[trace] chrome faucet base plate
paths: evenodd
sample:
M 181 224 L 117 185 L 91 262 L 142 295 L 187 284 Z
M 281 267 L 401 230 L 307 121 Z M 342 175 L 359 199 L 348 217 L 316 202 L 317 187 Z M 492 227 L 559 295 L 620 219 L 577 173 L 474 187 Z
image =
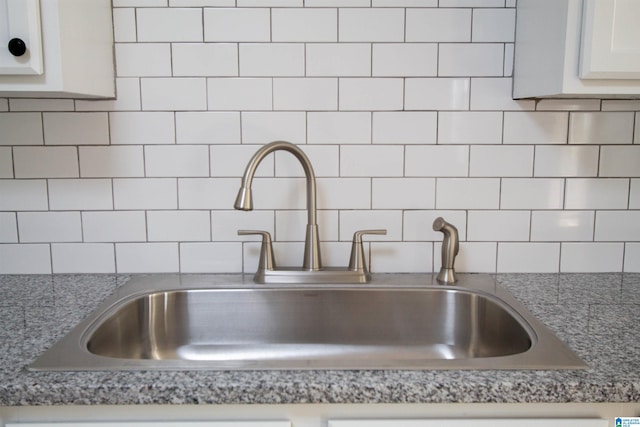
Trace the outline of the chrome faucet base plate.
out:
M 271 270 L 264 270 L 256 272 L 254 276 L 254 282 L 261 284 L 362 284 L 368 283 L 371 279 L 371 275 L 367 272 L 350 270 L 344 267 L 324 267 L 319 270 L 304 270 L 300 268 L 290 267 L 284 267 Z

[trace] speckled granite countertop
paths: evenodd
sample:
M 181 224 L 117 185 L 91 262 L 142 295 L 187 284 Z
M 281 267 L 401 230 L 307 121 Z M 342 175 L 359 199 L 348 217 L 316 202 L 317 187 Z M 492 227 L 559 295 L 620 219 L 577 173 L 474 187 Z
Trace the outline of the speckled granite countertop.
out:
M 103 275 L 0 276 L 0 406 L 83 404 L 302 403 L 428 403 L 475 402 L 481 403 L 540 402 L 640 402 L 640 274 L 514 274 L 498 276 L 498 280 L 591 366 L 588 370 L 540 371 L 249 371 L 40 372 L 30 372 L 24 368 L 75 325 L 118 287 L 128 280 L 127 276 Z

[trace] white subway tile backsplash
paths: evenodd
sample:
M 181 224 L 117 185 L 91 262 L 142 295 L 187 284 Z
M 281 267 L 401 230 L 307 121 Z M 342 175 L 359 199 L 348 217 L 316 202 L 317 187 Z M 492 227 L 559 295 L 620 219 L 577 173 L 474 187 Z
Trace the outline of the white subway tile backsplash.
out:
M 175 131 L 174 114 L 167 112 L 112 112 L 109 116 L 111 143 L 116 145 L 125 144 L 133 145 L 148 144 L 171 144 L 175 143 Z
M 306 142 L 307 126 L 307 120 L 304 112 L 242 112 L 242 144 L 263 144 L 277 140 L 283 140 L 298 144 L 302 144 Z
M 407 146 L 405 150 L 405 176 L 417 176 L 442 177 L 446 176 L 457 177 L 464 177 L 468 176 L 469 164 L 469 146 L 443 146 L 439 145 L 431 146 L 419 146 Z
M 116 7 L 160 7 L 167 6 L 167 0 L 113 0 L 113 6 Z
M 498 254 L 497 273 L 553 273 L 558 271 L 560 258 L 560 243 L 528 243 L 520 242 L 516 243 L 506 242 L 498 242 Z
M 115 47 L 116 71 L 117 76 L 121 77 L 140 76 L 150 77 L 151 76 L 171 76 L 172 70 L 172 56 L 171 45 L 168 43 L 117 43 Z
M 273 105 L 275 110 L 336 110 L 338 105 L 338 80 L 333 78 L 278 78 L 273 80 Z
M 435 178 L 372 178 L 372 209 L 433 209 L 435 206 Z
M 26 112 L 63 111 L 74 111 L 74 100 L 70 99 L 47 99 L 25 98 L 13 98 L 9 100 L 10 108 L 12 112 Z
M 626 209 L 629 202 L 629 179 L 620 179 L 576 178 L 574 179 L 567 179 L 566 186 L 565 209 Z
M 303 0 L 237 0 L 237 7 L 254 7 L 259 6 L 263 7 L 267 6 L 272 7 L 299 7 L 303 6 Z
M 339 11 L 339 42 L 400 42 L 404 41 L 405 26 L 405 13 L 404 9 L 398 8 L 341 8 Z
M 178 243 L 115 243 L 117 273 L 169 273 L 178 272 L 180 267 L 179 262 L 179 248 Z
M 387 177 L 402 176 L 403 172 L 403 165 L 404 151 L 402 146 L 362 145 L 355 145 L 351 146 L 343 145 L 340 150 L 340 176 L 352 176 Z
M 140 82 L 139 78 L 124 78 L 120 77 L 115 80 L 116 86 L 117 98 L 113 100 L 74 100 L 76 111 L 133 111 L 141 109 L 140 88 Z
M 241 140 L 240 116 L 240 112 L 176 112 L 175 119 L 175 124 L 176 142 L 179 144 L 240 144 Z M 149 114 L 157 114 L 155 113 L 146 113 Z M 170 140 L 170 136 L 166 140 Z
M 371 112 L 310 112 L 307 114 L 308 134 L 308 144 L 370 144 L 372 139 Z
M 505 112 L 504 117 L 504 132 L 503 136 L 505 144 L 563 144 L 567 142 L 568 120 L 568 113 L 560 112 Z
M 0 147 L 0 178 L 14 178 L 13 171 L 13 162 L 12 147 Z
M 140 209 L 176 209 L 178 196 L 177 191 L 176 178 L 134 178 L 132 179 L 113 179 L 114 208 L 120 210 Z
M 534 176 L 539 177 L 593 177 L 597 176 L 598 170 L 598 162 L 599 148 L 596 146 L 536 146 L 535 155 Z
M 502 141 L 502 114 L 494 112 L 440 112 L 438 119 L 438 143 L 443 144 L 500 144 Z
M 98 112 L 84 113 L 43 113 L 43 121 L 46 145 L 105 145 L 109 143 L 109 132 L 108 117 L 107 113 Z
M 2 129 L 2 138 L 0 138 L 0 145 L 44 145 L 42 117 L 41 113 L 31 112 L 17 112 L 15 113 L 0 113 L 0 129 Z
M 437 113 L 433 112 L 374 112 L 372 116 L 372 143 L 377 144 L 435 144 L 437 135 Z
M 467 42 L 471 41 L 471 10 L 467 9 L 425 8 L 406 9 L 406 42 Z
M 640 209 L 640 179 L 631 179 L 630 182 L 629 208 L 630 209 Z
M 49 244 L 0 244 L 0 274 L 51 274 L 51 257 Z
M 238 273 L 242 272 L 242 243 L 233 243 L 221 242 L 219 243 L 180 243 L 180 271 L 186 273 Z
M 177 211 L 151 211 L 147 212 L 147 235 L 148 241 L 211 241 L 210 219 L 210 215 L 208 211 L 191 211 L 179 210 Z
M 113 14 L 114 40 L 116 43 L 120 42 L 135 42 L 137 38 L 135 8 L 113 8 Z
M 12 212 L 0 212 L 0 243 L 18 243 L 18 237 L 16 213 Z
M 210 164 L 211 176 L 220 177 L 242 176 L 248 162 L 252 156 L 260 147 L 259 145 L 243 145 L 228 146 L 224 145 L 210 147 Z M 255 176 L 274 176 L 274 167 L 273 156 L 267 156 L 260 164 L 256 171 Z
M 503 76 L 504 52 L 504 48 L 502 44 L 498 43 L 446 43 L 440 45 L 439 50 L 438 75 L 455 77 L 462 76 L 482 77 L 483 76 Z
M 306 205 L 305 190 L 306 192 L 306 180 L 303 178 L 256 178 L 253 182 L 253 197 L 255 209 L 305 209 Z M 228 199 L 227 206 L 231 206 L 235 199 L 235 193 L 234 197 Z M 240 186 L 236 187 L 236 194 Z
M 85 178 L 137 177 L 144 176 L 143 146 L 101 146 L 99 147 L 79 147 L 80 175 Z
M 277 241 L 296 241 L 301 242 L 305 240 L 308 221 L 308 215 L 306 210 L 289 210 L 285 211 L 277 211 L 275 217 L 275 233 L 271 236 Z M 320 239 L 324 242 L 339 240 L 339 225 L 338 212 L 334 210 L 319 210 L 317 220 Z
M 207 87 L 208 109 L 213 110 L 272 110 L 273 100 L 272 79 L 268 78 L 211 78 L 207 80 Z
M 436 186 L 436 209 L 498 209 L 500 196 L 500 179 L 496 178 L 438 178 Z
M 48 210 L 47 181 L 39 179 L 29 179 L 27 180 L 0 180 L 0 206 L 0 210 L 5 211 L 33 211 Z
M 301 148 L 312 164 L 316 177 L 335 177 L 339 176 L 339 145 L 302 145 Z M 275 154 L 275 176 L 282 177 L 288 177 L 293 176 L 304 177 L 304 171 L 299 161 L 293 156 L 288 153 L 283 152 L 279 152 Z M 244 166 L 238 170 L 242 173 Z
M 240 184 L 240 178 L 180 178 L 178 181 L 178 201 L 180 209 L 232 209 Z
M 640 273 L 640 243 L 626 243 L 625 247 L 624 256 L 624 266 L 623 271 L 625 272 Z
M 79 212 L 18 212 L 18 227 L 19 239 L 21 243 L 71 242 L 77 242 L 82 240 L 81 221 Z
M 640 145 L 635 144 L 632 146 L 602 146 L 600 152 L 599 175 L 601 177 L 640 177 Z
M 324 209 L 371 209 L 371 178 L 317 178 L 318 191 L 317 198 L 318 206 Z
M 337 9 L 303 8 L 285 8 L 283 9 L 272 9 L 271 14 L 272 29 L 271 34 L 273 42 L 337 42 Z
M 209 176 L 209 147 L 204 145 L 164 145 L 160 146 L 147 146 L 144 151 L 145 157 L 145 171 L 147 177 L 196 177 Z
M 564 201 L 564 179 L 540 178 L 533 179 L 529 178 L 503 178 L 501 187 L 500 204 L 501 209 L 562 209 Z
M 136 10 L 138 42 L 195 42 L 203 40 L 203 28 L 202 9 L 194 8 L 141 8 Z
M 79 176 L 78 157 L 78 148 L 69 146 L 57 147 L 28 147 L 14 147 L 13 151 L 14 173 L 16 178 L 73 178 Z
M 350 210 L 340 211 L 340 241 L 352 241 L 354 233 L 359 230 L 378 229 L 387 229 L 387 235 L 371 235 L 363 238 L 369 242 L 388 241 L 399 241 L 402 237 L 402 212 L 398 210 L 372 210 L 363 215 L 356 211 Z
M 437 7 L 437 0 L 371 0 L 371 6 L 376 7 Z
M 239 211 L 233 210 L 225 210 L 213 211 L 211 214 L 211 232 L 213 241 L 219 241 L 223 242 L 234 241 L 260 241 L 260 236 L 243 235 L 239 236 L 237 230 L 262 230 L 270 232 L 273 238 L 274 234 L 274 213 L 271 211 L 258 210 L 248 211 Z
M 240 8 L 236 9 L 230 8 L 204 8 L 204 42 L 270 42 L 271 34 L 270 10 L 267 8 Z
M 513 42 L 515 39 L 515 9 L 507 9 L 492 8 L 488 9 L 473 9 L 472 38 L 472 42 Z
M 561 243 L 561 253 L 560 272 L 573 273 L 593 273 L 622 271 L 624 243 Z
M 51 247 L 52 271 L 55 274 L 107 274 L 116 272 L 115 263 L 115 252 L 113 243 L 53 243 Z
M 102 211 L 100 212 L 82 212 L 82 229 L 84 242 L 135 242 L 147 240 L 145 211 Z
M 569 143 L 580 144 L 631 144 L 633 141 L 634 113 L 630 112 L 574 112 L 570 114 L 569 137 Z
M 495 176 L 508 177 L 529 177 L 533 175 L 534 149 L 530 146 L 508 146 L 496 145 L 486 146 L 478 145 L 471 147 L 470 158 L 470 176 L 489 177 Z
M 405 91 L 404 104 L 405 110 L 469 110 L 470 79 L 466 78 L 407 78 L 405 81 Z
M 207 89 L 206 79 L 202 78 L 141 78 L 141 97 L 143 110 L 207 110 Z
M 376 242 L 371 243 L 371 255 L 370 270 L 375 273 L 388 273 L 397 272 L 416 273 L 433 272 L 433 244 L 426 242 Z
M 371 78 L 367 79 L 357 78 L 341 78 L 339 84 L 339 110 L 367 110 L 371 111 L 388 110 L 402 110 L 404 101 L 403 96 L 404 87 L 402 79 L 396 78 Z
M 113 209 L 113 193 L 111 180 L 107 179 L 50 179 L 48 183 L 49 209 L 53 211 L 60 210 L 106 210 Z
M 531 241 L 593 241 L 594 231 L 594 211 L 534 211 L 531 215 Z
M 467 236 L 467 240 L 472 241 L 503 241 L 507 242 L 520 241 L 528 241 L 530 232 L 530 215 L 529 211 L 512 211 L 505 210 L 501 211 L 469 211 L 468 215 L 467 226 L 469 230 Z
M 434 43 L 413 43 L 409 44 L 399 43 L 374 43 L 372 51 L 372 75 L 383 77 L 407 77 L 411 76 L 420 77 L 437 76 L 437 56 L 438 46 Z
M 595 241 L 640 241 L 640 211 L 612 210 L 604 210 L 596 212 L 595 229 Z
M 208 77 L 219 76 L 238 76 L 238 46 L 234 43 L 173 43 L 171 49 L 171 61 L 170 65 L 174 76 L 204 76 Z
M 366 43 L 310 43 L 306 45 L 306 75 L 320 77 L 370 76 L 372 71 L 372 49 L 370 44 Z
M 460 241 L 466 241 L 467 219 L 466 211 L 460 210 L 408 210 L 404 212 L 403 225 L 403 241 L 438 241 L 442 240 L 442 234 L 433 230 L 433 223 L 437 217 L 442 217 L 449 222 L 455 225 L 458 231 Z
M 512 99 L 512 79 L 503 77 L 488 77 L 484 78 L 471 78 L 471 89 L 470 108 L 473 110 L 535 110 L 535 100 L 516 100 Z M 505 112 L 505 115 L 509 113 Z
M 252 77 L 273 76 L 293 77 L 298 76 L 303 76 L 305 73 L 305 48 L 304 44 L 296 43 L 275 43 L 271 44 L 263 43 L 245 43 L 239 45 L 239 64 L 240 76 Z
M 497 243 L 493 242 L 461 242 L 459 255 L 456 258 L 456 271 L 461 272 L 469 272 L 492 273 L 496 272 Z M 434 260 L 435 271 L 437 272 L 442 264 L 441 259 L 441 243 L 435 243 Z

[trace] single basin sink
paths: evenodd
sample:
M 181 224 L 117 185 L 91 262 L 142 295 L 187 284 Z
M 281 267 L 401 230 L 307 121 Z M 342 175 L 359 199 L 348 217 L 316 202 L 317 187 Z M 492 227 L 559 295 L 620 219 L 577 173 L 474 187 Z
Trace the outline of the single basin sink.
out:
M 189 284 L 180 276 L 139 279 L 114 297 L 93 315 L 30 366 L 37 370 L 159 369 L 444 369 L 585 368 L 585 364 L 488 276 L 473 275 L 467 286 L 444 286 L 404 281 L 403 285 L 328 286 L 324 285 L 272 288 L 261 286 L 202 287 L 202 277 Z

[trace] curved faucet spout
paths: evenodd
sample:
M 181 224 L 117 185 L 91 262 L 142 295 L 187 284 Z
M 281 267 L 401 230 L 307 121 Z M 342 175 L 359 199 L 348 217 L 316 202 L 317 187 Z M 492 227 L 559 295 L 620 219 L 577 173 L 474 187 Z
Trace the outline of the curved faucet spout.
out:
M 321 261 L 317 220 L 316 195 L 316 183 L 315 174 L 312 166 L 308 158 L 302 150 L 294 144 L 284 141 L 275 141 L 261 147 L 253 156 L 248 163 L 243 176 L 241 186 L 234 205 L 235 209 L 248 211 L 253 209 L 252 194 L 251 186 L 256 169 L 263 159 L 269 154 L 276 151 L 283 150 L 292 154 L 300 161 L 306 177 L 306 189 L 307 195 L 306 204 L 308 217 L 303 265 L 303 269 L 308 270 L 319 270 L 321 267 Z

